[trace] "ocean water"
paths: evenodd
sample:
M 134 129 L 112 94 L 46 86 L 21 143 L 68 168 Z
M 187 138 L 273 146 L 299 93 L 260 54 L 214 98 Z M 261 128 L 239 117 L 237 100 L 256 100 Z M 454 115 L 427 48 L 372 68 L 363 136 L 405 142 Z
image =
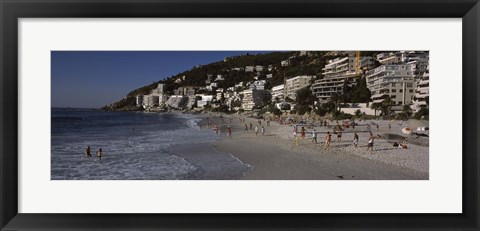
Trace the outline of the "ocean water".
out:
M 166 180 L 189 179 L 238 179 L 253 168 L 243 163 L 230 154 L 217 151 L 209 144 L 217 139 L 224 138 L 207 129 L 200 129 L 197 124 L 201 119 L 192 115 L 168 113 L 120 112 L 105 112 L 96 110 L 80 109 L 65 109 L 53 108 L 52 112 L 51 149 L 51 180 Z M 92 158 L 85 158 L 84 151 L 87 146 L 91 147 Z M 96 151 L 101 147 L 103 152 L 101 162 L 96 155 Z

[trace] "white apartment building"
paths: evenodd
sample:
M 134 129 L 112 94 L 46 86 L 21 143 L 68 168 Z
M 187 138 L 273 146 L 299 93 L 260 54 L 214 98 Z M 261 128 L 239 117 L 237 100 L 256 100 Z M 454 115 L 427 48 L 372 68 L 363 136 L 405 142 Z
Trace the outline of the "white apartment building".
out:
M 270 96 L 269 95 L 268 91 L 264 90 L 251 89 L 247 89 L 247 90 L 242 91 L 243 96 L 242 101 L 242 109 L 250 111 L 251 110 L 256 106 L 263 106 L 263 103 L 266 98 Z
M 312 94 L 318 99 L 321 104 L 324 103 L 328 102 L 334 93 L 341 94 L 343 94 L 345 87 L 346 77 L 335 77 L 331 78 L 326 78 L 314 81 L 316 82 L 311 86 Z
M 296 97 L 296 92 L 301 89 L 310 85 L 310 81 L 316 76 L 297 76 L 286 80 L 284 86 L 284 96 L 293 99 L 297 98 Z
M 320 103 L 324 103 L 328 102 L 333 94 L 343 94 L 348 79 L 351 85 L 356 84 L 357 70 L 356 65 L 357 57 L 344 57 L 342 58 L 337 58 L 329 61 L 322 70 L 325 71 L 323 73 L 324 79 L 316 80 L 311 89 L 314 96 L 316 96 Z M 367 70 L 373 68 L 374 64 L 374 59 L 371 57 L 360 57 L 360 66 L 361 70 Z
M 415 78 L 415 64 L 397 64 L 395 65 L 383 65 L 367 72 L 366 81 L 367 87 L 371 92 L 372 96 L 371 97 L 374 103 L 379 103 L 383 101 L 386 96 L 390 96 L 391 100 L 397 105 L 407 105 L 411 103 L 415 94 L 416 83 Z
M 392 64 L 415 64 L 416 68 L 416 74 L 421 76 L 427 71 L 427 67 L 429 62 L 429 52 L 425 51 L 398 51 L 400 52 L 381 53 L 377 55 L 377 59 L 380 63 L 385 65 Z
M 160 105 L 159 104 L 159 97 L 158 95 L 154 95 L 150 94 L 152 95 L 144 95 L 143 97 L 143 101 L 142 105 L 144 109 L 146 109 Z
M 426 72 L 421 79 L 417 84 L 416 90 L 415 93 L 415 99 L 412 107 L 413 111 L 418 112 L 422 107 L 426 107 L 427 105 L 426 99 L 429 95 L 429 74 L 430 73 Z
M 137 95 L 136 98 L 136 106 L 138 107 L 142 107 L 143 103 L 143 95 Z
M 272 100 L 274 100 L 278 97 L 281 103 L 282 102 L 284 101 L 284 86 L 286 85 L 282 84 L 280 85 L 274 86 L 272 89 Z
M 323 70 L 322 74 L 324 78 L 345 77 L 349 78 L 356 77 L 356 63 L 357 57 L 344 57 L 342 58 L 337 58 L 329 61 L 322 70 Z M 360 57 L 360 67 L 368 69 L 372 68 L 374 65 L 374 59 L 371 57 Z
M 250 86 L 251 89 L 264 90 L 265 90 L 266 80 L 257 80 L 253 82 Z

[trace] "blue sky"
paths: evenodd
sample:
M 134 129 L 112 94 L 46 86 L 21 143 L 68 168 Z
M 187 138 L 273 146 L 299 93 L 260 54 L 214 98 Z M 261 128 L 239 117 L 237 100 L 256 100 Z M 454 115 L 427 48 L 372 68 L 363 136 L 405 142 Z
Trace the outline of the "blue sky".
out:
M 93 108 L 98 108 L 117 101 L 121 99 L 133 90 L 189 69 L 196 65 L 209 63 L 221 60 L 225 57 L 249 53 L 268 53 L 268 51 L 51 51 L 51 58 L 52 107 Z

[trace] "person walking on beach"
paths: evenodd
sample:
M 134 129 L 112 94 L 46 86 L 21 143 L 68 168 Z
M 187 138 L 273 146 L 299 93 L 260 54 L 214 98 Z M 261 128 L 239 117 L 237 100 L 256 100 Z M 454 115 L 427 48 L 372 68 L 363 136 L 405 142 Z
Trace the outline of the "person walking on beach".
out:
M 337 135 L 337 141 L 340 142 L 341 142 L 342 134 L 341 130 L 340 130 Z
M 97 156 L 101 162 L 102 156 L 102 150 L 100 147 L 99 150 L 97 152 Z
M 245 126 L 244 130 L 247 134 L 248 132 L 248 127 L 246 123 L 245 122 Z
M 304 139 L 305 137 L 305 129 L 303 126 L 301 129 L 301 138 Z
M 255 126 L 255 130 L 254 130 L 257 137 L 259 130 L 258 126 Z
M 329 131 L 328 130 L 325 138 L 325 150 L 329 148 L 331 141 L 331 135 Z
M 252 126 L 253 126 L 251 122 L 250 121 L 249 128 L 251 130 L 252 130 Z
M 231 127 L 229 125 L 227 128 L 227 138 L 232 139 L 231 135 L 232 131 Z
M 86 146 L 88 147 L 86 148 L 84 154 L 85 152 L 86 157 L 88 158 L 92 157 L 91 152 L 90 146 Z
M 312 143 L 313 141 L 316 145 L 317 143 L 317 138 L 316 131 L 317 130 L 313 129 L 312 134 Z
M 265 135 L 265 129 L 263 125 L 261 128 L 262 137 L 263 136 Z
M 357 133 L 355 131 L 354 136 L 353 144 L 357 149 L 358 143 L 359 138 Z
M 376 124 L 376 129 L 377 133 L 379 130 L 379 126 L 380 125 Z
M 367 146 L 367 152 L 369 149 L 372 153 L 373 149 L 374 142 L 374 138 L 371 132 L 370 134 Z
M 295 124 L 293 127 L 293 133 L 296 144 L 297 147 L 299 143 L 299 141 L 298 143 L 297 130 Z
M 215 133 L 218 134 L 219 134 L 219 128 L 217 124 L 215 124 L 214 127 Z

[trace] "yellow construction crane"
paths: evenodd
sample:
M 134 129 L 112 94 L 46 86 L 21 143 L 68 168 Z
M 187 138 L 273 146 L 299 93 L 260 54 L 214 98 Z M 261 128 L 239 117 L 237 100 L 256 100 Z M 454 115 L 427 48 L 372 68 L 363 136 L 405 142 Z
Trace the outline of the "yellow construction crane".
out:
M 356 64 L 355 68 L 356 76 L 359 77 L 360 77 L 361 73 L 361 60 L 360 51 L 356 51 Z

